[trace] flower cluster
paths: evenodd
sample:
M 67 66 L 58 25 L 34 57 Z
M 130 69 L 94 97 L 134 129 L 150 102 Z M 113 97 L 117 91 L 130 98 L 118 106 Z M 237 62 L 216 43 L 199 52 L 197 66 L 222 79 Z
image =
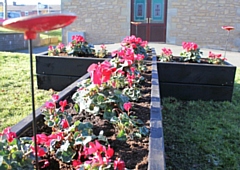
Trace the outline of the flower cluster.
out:
M 197 62 L 201 62 L 201 59 L 200 61 L 202 54 L 202 53 L 198 47 L 198 45 L 196 43 L 192 42 L 184 42 L 183 41 L 182 46 L 184 50 L 184 51 L 180 53 L 180 60 L 182 61 Z
M 57 56 L 61 54 L 62 55 L 67 56 L 65 55 L 71 56 L 84 57 L 82 56 L 94 55 L 95 52 L 94 47 L 94 46 L 90 44 L 86 41 L 85 40 L 81 35 L 76 35 L 72 36 L 72 41 L 68 43 L 69 44 L 65 46 L 63 43 L 59 43 L 55 48 L 53 46 L 49 46 L 48 51 L 48 55 L 51 56 Z
M 213 64 L 218 64 L 223 65 L 226 59 L 224 56 L 223 58 L 221 54 L 215 54 L 210 51 L 208 56 L 207 58 L 203 58 L 201 57 L 203 54 L 197 44 L 193 42 L 183 42 L 182 45 L 184 51 L 180 53 L 180 57 L 173 56 L 171 49 L 163 48 L 161 53 L 162 54 L 158 55 L 158 60 L 162 62 L 172 62 L 176 61 L 183 62 L 196 62 L 198 63 L 203 62 Z
M 208 62 L 212 64 L 221 64 L 221 65 L 225 63 L 223 62 L 227 59 L 223 57 L 222 54 L 215 54 L 210 51 L 209 50 Z
M 133 49 L 135 54 L 143 54 L 145 58 L 147 58 L 147 54 L 145 48 L 149 47 L 148 46 L 148 42 L 147 41 L 143 41 L 140 37 L 137 37 L 133 35 L 132 36 L 128 36 L 124 38 L 125 39 L 121 42 L 121 46 L 124 47 Z
M 159 57 L 158 55 L 160 61 L 165 62 L 173 61 L 172 60 L 172 56 L 173 58 L 172 51 L 172 50 L 167 48 L 163 48 L 161 53 Z
M 102 58 L 106 56 L 108 54 L 107 49 L 107 48 L 103 43 L 100 47 L 100 49 L 96 52 L 95 56 L 99 57 L 97 58 Z

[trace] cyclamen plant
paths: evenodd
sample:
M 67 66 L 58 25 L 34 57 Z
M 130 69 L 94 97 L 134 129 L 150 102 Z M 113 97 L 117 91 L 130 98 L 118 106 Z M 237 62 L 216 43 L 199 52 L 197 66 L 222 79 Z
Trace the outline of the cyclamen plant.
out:
M 212 64 L 224 64 L 224 61 L 227 59 L 221 55 L 223 54 L 215 54 L 210 51 L 209 54 L 208 58 L 208 62 Z
M 162 54 L 161 52 L 160 56 L 158 56 L 160 61 L 164 62 L 168 62 L 172 61 L 172 57 L 173 57 L 171 49 L 163 48 L 162 50 Z
M 198 62 L 198 63 L 202 61 L 200 60 L 203 53 L 199 49 L 197 44 L 193 42 L 184 42 L 183 41 L 182 46 L 184 50 L 184 51 L 180 53 L 180 61 Z
M 208 62 L 208 63 L 213 64 L 223 65 L 225 60 L 228 60 L 220 54 L 215 54 L 210 51 L 208 57 L 206 58 L 202 58 L 203 53 L 200 50 L 200 49 L 196 43 L 190 42 L 183 42 L 182 44 L 184 51 L 180 53 L 180 57 L 174 57 L 172 53 L 171 49 L 163 48 L 161 54 L 157 56 L 159 61 L 164 62 L 172 62 L 176 61 L 183 62 L 195 62 L 199 63 L 204 61 L 205 63 Z
M 51 56 L 56 56 L 62 53 L 63 55 L 74 56 L 80 57 L 83 56 L 90 54 L 94 54 L 95 53 L 94 46 L 90 44 L 86 41 L 85 40 L 81 35 L 76 35 L 72 36 L 72 41 L 65 46 L 63 43 L 59 43 L 55 48 L 53 46 L 49 46 L 48 51 L 48 55 Z

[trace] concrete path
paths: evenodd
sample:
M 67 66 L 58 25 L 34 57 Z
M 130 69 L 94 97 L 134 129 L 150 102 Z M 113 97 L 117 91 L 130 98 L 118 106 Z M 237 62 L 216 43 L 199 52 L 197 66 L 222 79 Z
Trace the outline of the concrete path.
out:
M 173 45 L 162 43 L 149 43 L 149 45 L 151 48 L 155 48 L 157 54 L 159 54 L 161 53 L 161 49 L 165 47 L 168 48 L 170 48 L 175 56 L 179 56 L 179 55 L 182 50 L 182 46 Z M 226 54 L 227 61 L 233 65 L 240 67 L 240 52 L 235 52 L 227 51 Z M 210 50 L 211 51 L 214 52 L 213 53 L 225 55 L 223 50 L 217 50 L 211 49 L 201 48 L 201 52 L 202 51 L 204 56 L 208 56 Z M 117 43 L 113 44 L 106 44 L 107 48 L 108 51 L 110 52 L 118 49 L 121 47 L 120 43 Z M 48 47 L 49 46 L 44 46 L 42 47 L 37 47 L 33 48 L 33 53 L 36 54 L 46 51 L 47 51 Z M 28 49 L 24 50 L 19 50 L 15 52 L 24 53 L 29 53 Z M 102 45 L 96 45 L 94 46 L 96 50 L 100 49 L 100 46 Z

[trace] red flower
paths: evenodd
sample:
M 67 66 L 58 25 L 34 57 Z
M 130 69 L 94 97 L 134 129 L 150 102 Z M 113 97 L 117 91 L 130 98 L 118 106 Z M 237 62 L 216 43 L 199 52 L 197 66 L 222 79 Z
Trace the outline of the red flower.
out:
M 234 30 L 234 27 L 232 26 L 222 26 L 222 29 L 229 31 Z
M 100 85 L 105 82 L 109 81 L 113 72 L 117 69 L 113 67 L 111 67 L 111 64 L 107 61 L 102 62 L 104 63 L 94 64 L 90 65 L 87 71 L 90 73 L 91 79 L 93 84 Z
M 17 137 L 15 132 L 11 132 L 10 127 L 8 127 L 4 129 L 2 133 L 0 133 L 0 137 L 1 136 L 5 135 L 7 139 L 7 140 L 10 144 L 14 139 L 15 138 Z
M 40 157 L 45 155 L 46 153 L 44 149 L 38 146 L 37 147 L 37 155 L 40 156 Z M 31 149 L 34 155 L 35 155 L 35 147 L 34 146 L 30 146 Z
M 73 167 L 77 168 L 83 163 L 79 160 L 73 160 L 72 163 Z
M 64 129 L 69 127 L 69 124 L 67 120 L 65 119 L 64 118 L 61 122 L 61 124 Z
M 109 159 L 113 156 L 114 152 L 114 150 L 109 146 L 111 145 L 109 145 L 105 152 L 107 154 L 105 154 L 107 159 Z
M 48 140 L 48 136 L 44 134 L 37 134 L 37 136 L 36 134 L 37 144 L 43 144 L 47 143 L 49 139 Z M 32 137 L 32 140 L 34 140 L 34 137 Z
M 130 110 L 132 106 L 131 102 L 127 102 L 126 104 L 125 102 L 123 106 L 125 110 L 129 112 L 129 110 Z
M 118 169 L 119 170 L 124 170 L 125 169 L 125 165 L 124 161 L 120 160 L 120 158 L 114 161 L 114 170 Z
M 67 105 L 67 101 L 65 99 L 64 101 L 60 101 L 59 103 L 61 107 L 61 111 L 64 112 L 64 110 Z

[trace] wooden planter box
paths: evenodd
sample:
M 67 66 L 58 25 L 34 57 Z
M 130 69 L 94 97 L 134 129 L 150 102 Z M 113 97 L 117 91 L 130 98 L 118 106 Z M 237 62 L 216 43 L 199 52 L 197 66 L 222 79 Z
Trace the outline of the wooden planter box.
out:
M 162 120 L 162 116 L 160 104 L 160 96 L 158 80 L 157 65 L 156 60 L 156 56 L 153 57 L 152 68 L 152 75 L 151 100 L 151 104 L 150 125 L 149 148 L 148 161 L 148 170 L 164 170 L 165 168 L 164 146 L 163 133 Z M 12 131 L 17 133 L 17 136 L 21 136 L 21 134 L 25 133 L 27 130 L 32 129 L 32 114 L 31 114 L 17 124 L 12 127 L 11 130 Z M 65 99 L 72 94 L 77 90 L 77 84 L 83 80 L 89 77 L 89 76 L 90 75 L 86 74 L 83 76 L 59 93 L 59 98 L 58 102 Z M 43 117 L 41 113 L 41 108 L 45 105 L 43 105 L 36 110 L 36 120 L 43 119 Z
M 52 56 L 48 56 L 46 52 L 36 55 L 36 65 L 37 85 L 39 89 L 42 89 L 47 90 L 52 89 L 56 91 L 61 91 L 69 85 L 78 79 L 82 76 L 87 73 L 87 68 L 93 63 L 103 62 L 103 61 L 107 59 L 108 58 L 103 58 L 81 57 L 74 57 Z
M 232 101 L 232 95 L 234 86 L 234 82 L 236 67 L 226 62 L 225 65 L 202 64 L 192 63 L 170 62 L 169 63 L 165 62 L 158 62 L 157 64 L 159 79 L 161 98 L 168 97 L 174 97 L 178 99 L 185 100 L 204 100 L 209 101 L 207 100 L 222 101 Z

